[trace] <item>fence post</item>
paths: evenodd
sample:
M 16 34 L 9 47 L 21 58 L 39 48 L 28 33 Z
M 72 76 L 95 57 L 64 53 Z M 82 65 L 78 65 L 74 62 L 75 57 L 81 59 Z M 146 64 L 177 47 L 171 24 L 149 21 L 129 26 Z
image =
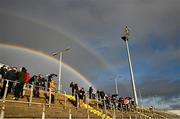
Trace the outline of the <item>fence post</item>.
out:
M 112 107 L 114 107 L 113 112 L 113 119 L 116 119 L 115 108 L 115 106 Z
M 89 114 L 89 97 L 87 97 L 87 119 L 90 119 Z
M 30 97 L 29 103 L 30 101 L 29 106 L 31 106 L 33 94 L 33 84 L 31 84 L 31 88 Z
M 25 92 L 27 84 L 25 83 L 23 87 L 23 94 L 22 94 L 24 97 L 25 93 Z
M 96 106 L 97 110 L 99 108 L 98 99 L 98 94 L 96 97 L 97 104 Z
M 64 104 L 66 110 L 66 91 L 64 91 Z
M 106 108 L 105 97 L 104 97 L 103 101 L 104 105 L 104 110 L 106 114 Z
M 9 84 L 9 80 L 6 80 L 6 84 L 4 94 L 3 96 L 3 100 L 5 100 L 7 95 L 8 88 Z
M 72 119 L 71 109 L 69 109 L 69 119 Z
M 89 112 L 89 108 L 88 110 L 88 114 L 87 117 L 88 115 L 87 119 L 90 119 Z
M 3 100 L 3 103 L 1 111 L 1 115 L 0 119 L 4 119 L 4 115 L 5 107 L 5 100 Z
M 43 108 L 42 115 L 42 119 L 45 119 L 45 104 L 43 104 Z
M 51 104 L 51 88 L 49 88 L 49 108 Z

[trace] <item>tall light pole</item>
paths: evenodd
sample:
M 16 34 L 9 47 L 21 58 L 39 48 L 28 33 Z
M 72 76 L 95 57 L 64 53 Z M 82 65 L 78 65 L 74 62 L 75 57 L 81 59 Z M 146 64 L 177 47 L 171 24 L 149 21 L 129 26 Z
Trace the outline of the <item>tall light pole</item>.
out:
M 60 59 L 59 68 L 59 75 L 58 82 L 59 80 L 58 85 L 58 91 L 60 94 L 61 86 L 62 86 L 61 82 L 61 78 L 62 66 L 62 59 L 63 53 L 70 50 L 70 48 L 67 48 L 59 52 L 53 53 L 53 56 L 55 56 L 59 54 L 59 61 Z
M 110 79 L 114 80 L 112 79 L 114 79 L 115 83 L 115 92 L 118 96 L 118 86 L 117 79 L 120 77 L 118 76 Z
M 141 91 L 141 89 L 139 89 L 139 97 L 141 105 L 141 108 L 143 108 L 143 101 Z
M 121 38 L 121 39 L 125 41 L 126 45 L 127 52 L 129 65 L 131 78 L 133 92 L 134 100 L 135 100 L 135 104 L 138 105 L 138 103 L 136 89 L 135 83 L 133 70 L 131 60 L 129 48 L 128 44 L 129 30 L 127 26 L 126 25 L 124 33 Z
M 117 82 L 117 78 L 113 79 L 115 80 L 116 92 L 117 96 L 118 94 L 118 87 Z

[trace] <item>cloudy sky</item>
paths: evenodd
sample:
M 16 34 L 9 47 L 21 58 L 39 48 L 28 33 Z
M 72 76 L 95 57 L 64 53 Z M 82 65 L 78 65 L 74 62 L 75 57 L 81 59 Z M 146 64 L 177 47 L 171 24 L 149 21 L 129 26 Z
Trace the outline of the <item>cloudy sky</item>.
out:
M 180 109 L 180 33 L 180 0 L 121 0 L 0 0 L 0 41 L 1 45 L 0 50 L 0 59 L 1 63 L 19 66 L 26 66 L 32 74 L 40 73 L 45 74 L 52 72 L 58 72 L 58 64 L 39 55 L 33 53 L 6 47 L 1 47 L 5 44 L 8 44 L 20 47 L 28 48 L 51 56 L 51 52 L 62 50 L 67 47 L 71 47 L 71 51 L 63 54 L 63 61 L 77 71 L 92 83 L 98 89 L 104 90 L 108 93 L 114 93 L 115 91 L 114 78 L 118 78 L 118 84 L 119 94 L 122 96 L 132 96 L 130 75 L 129 72 L 125 43 L 120 38 L 125 26 L 128 25 L 130 29 L 130 33 L 129 44 L 132 60 L 137 89 L 140 90 L 143 100 L 144 105 L 157 105 L 162 108 L 176 109 Z M 68 78 L 74 79 L 74 74 L 65 67 L 63 67 L 64 72 L 63 77 L 63 81 L 66 82 L 66 86 L 68 87 Z M 76 81 L 78 80 L 78 76 L 75 77 Z

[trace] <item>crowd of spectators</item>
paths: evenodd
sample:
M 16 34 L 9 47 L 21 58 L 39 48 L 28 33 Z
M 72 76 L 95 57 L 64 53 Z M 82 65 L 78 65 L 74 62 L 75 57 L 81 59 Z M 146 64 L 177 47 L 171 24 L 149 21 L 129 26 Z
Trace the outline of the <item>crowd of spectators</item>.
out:
M 40 92 L 40 89 L 46 90 L 48 91 L 49 87 L 50 88 L 52 92 L 51 95 L 52 103 L 54 102 L 55 86 L 55 81 L 53 80 L 54 76 L 58 76 L 55 74 L 50 74 L 46 76 L 41 75 L 43 74 L 33 75 L 31 78 L 30 74 L 25 67 L 23 67 L 18 70 L 17 67 L 15 67 L 3 65 L 4 66 L 0 67 L 0 75 L 2 79 L 7 79 L 8 81 L 8 88 L 6 97 L 9 93 L 13 93 L 14 95 L 14 100 L 19 100 L 17 99 L 22 98 L 24 97 L 23 90 L 24 86 L 29 84 L 33 85 L 33 96 L 35 97 L 39 97 L 40 95 L 39 90 Z M 0 98 L 3 98 L 6 86 L 7 81 L 5 80 L 0 80 L 2 81 L 2 85 L 0 89 Z
M 103 108 L 105 105 L 107 109 L 110 109 L 115 108 L 121 110 L 128 110 L 132 108 L 135 108 L 135 105 L 133 99 L 130 97 L 119 97 L 117 94 L 107 95 L 104 91 L 100 90 L 96 90 L 92 88 L 94 87 L 90 86 L 88 91 L 85 91 L 84 88 L 80 88 L 77 83 L 70 82 L 70 87 L 72 92 L 72 96 L 75 96 L 76 102 L 76 106 L 80 103 L 81 106 L 81 102 L 82 100 L 85 104 L 86 102 L 87 97 L 91 100 L 96 100 L 94 101 L 99 102 L 99 106 L 101 106 Z M 79 102 L 78 101 L 79 98 Z
M 31 78 L 30 74 L 25 67 L 23 67 L 18 70 L 17 67 L 12 67 L 3 65 L 0 69 L 0 74 L 3 79 L 5 79 L 9 80 L 7 93 L 6 97 L 9 93 L 14 93 L 14 99 L 17 100 L 24 97 L 23 90 L 24 86 L 30 84 L 34 86 L 33 89 L 33 96 L 38 98 L 40 95 L 40 89 L 46 90 L 47 92 L 50 88 L 51 90 L 51 102 L 54 103 L 55 93 L 55 89 L 56 87 L 55 82 L 53 79 L 54 77 L 58 77 L 57 76 L 56 74 L 51 74 L 44 76 L 42 74 L 34 75 Z M 75 96 L 76 101 L 75 104 L 80 106 L 83 102 L 86 103 L 86 99 L 88 98 L 91 100 L 99 100 L 97 101 L 101 103 L 99 105 L 103 107 L 106 105 L 107 110 L 109 108 L 115 107 L 114 108 L 122 110 L 122 109 L 126 109 L 126 110 L 133 107 L 134 106 L 134 102 L 131 97 L 127 97 L 123 98 L 124 97 L 119 97 L 117 94 L 107 95 L 104 91 L 100 90 L 96 90 L 91 86 L 90 86 L 88 91 L 85 91 L 83 87 L 79 87 L 77 83 L 71 82 L 70 85 L 72 96 Z M 0 94 L 0 98 L 3 98 L 6 86 L 7 81 L 3 81 L 3 84 L 1 88 Z

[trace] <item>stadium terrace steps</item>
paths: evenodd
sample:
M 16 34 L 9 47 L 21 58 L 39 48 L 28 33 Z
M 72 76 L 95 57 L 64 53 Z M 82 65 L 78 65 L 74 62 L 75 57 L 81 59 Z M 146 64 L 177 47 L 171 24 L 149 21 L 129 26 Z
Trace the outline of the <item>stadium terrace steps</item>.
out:
M 69 117 L 69 112 L 71 109 L 72 119 L 87 119 L 88 115 L 87 106 L 86 104 L 80 108 L 76 108 L 72 103 L 75 99 L 71 96 L 67 95 L 67 103 L 65 108 L 64 103 L 64 95 L 56 95 L 56 99 L 55 104 L 51 104 L 51 106 L 46 105 L 45 108 L 45 117 L 49 119 L 53 119 L 57 118 L 64 119 L 68 119 Z M 32 104 L 30 107 L 29 104 L 16 103 L 18 102 L 16 101 L 14 103 L 10 102 L 6 102 L 5 105 L 5 118 L 9 118 L 13 119 L 24 118 L 22 119 L 29 118 L 41 118 L 42 116 L 43 106 L 41 105 L 36 105 Z M 145 109 L 137 108 L 137 111 L 119 111 L 117 109 L 115 113 L 116 119 L 142 119 L 156 118 L 161 119 L 180 119 L 178 116 L 171 114 L 163 112 L 157 111 L 153 111 Z M 102 117 L 110 117 L 106 119 L 112 119 L 113 115 L 114 112 L 111 110 L 107 110 L 106 114 L 104 113 L 103 113 L 102 109 L 96 109 L 96 103 L 91 103 L 90 105 L 94 108 L 90 110 L 89 111 L 89 115 L 90 119 L 102 119 Z M 48 100 L 44 97 L 44 92 L 41 92 L 40 95 L 41 98 L 37 98 L 33 97 L 32 102 L 37 102 L 47 104 Z M 29 92 L 27 89 L 25 97 L 23 98 L 19 98 L 19 101 L 29 102 Z M 8 95 L 6 100 L 13 100 L 13 95 Z M 0 107 L 2 110 L 2 100 L 0 103 Z
M 45 106 L 45 117 L 48 118 L 56 118 L 60 117 L 64 118 L 64 119 L 69 117 L 69 109 L 71 109 L 72 118 L 86 118 L 88 117 L 87 110 L 80 108 L 77 109 L 72 103 L 67 100 L 66 109 L 64 106 L 64 97 L 62 96 L 56 96 L 58 97 L 55 103 L 56 104 L 51 104 L 50 108 L 47 104 L 47 106 Z M 33 103 L 30 107 L 29 104 L 15 103 L 17 102 L 11 103 L 13 102 L 6 102 L 5 105 L 5 118 L 41 118 L 43 109 L 43 106 L 41 105 L 33 105 Z M 44 98 L 46 97 L 41 96 L 41 98 L 34 98 L 33 97 L 32 102 L 35 102 L 44 103 L 49 101 Z M 24 98 L 19 98 L 18 102 L 19 101 L 23 101 L 26 102 L 29 100 L 27 95 L 25 95 Z M 100 118 L 96 115 L 92 113 L 89 113 L 89 115 L 92 119 L 93 118 L 99 119 Z M 7 98 L 7 100 L 11 100 L 13 99 L 13 95 L 8 95 Z M 0 107 L 2 110 L 2 102 L 0 102 Z

